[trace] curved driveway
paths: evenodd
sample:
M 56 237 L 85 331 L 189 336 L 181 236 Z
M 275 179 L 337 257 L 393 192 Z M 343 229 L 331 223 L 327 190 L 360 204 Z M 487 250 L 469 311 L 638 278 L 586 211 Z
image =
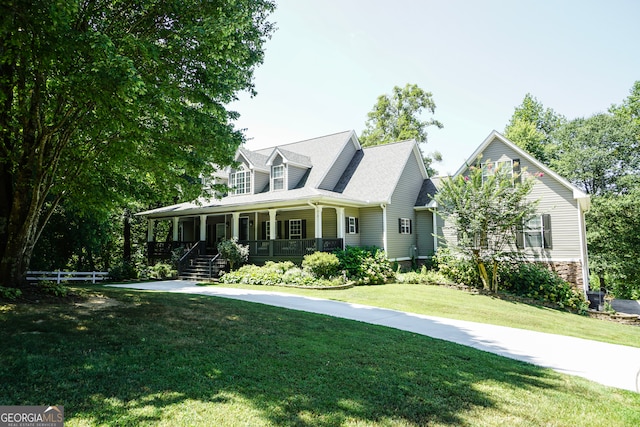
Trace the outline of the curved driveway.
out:
M 216 286 L 196 286 L 195 282 L 183 281 L 156 282 L 114 285 L 109 286 L 134 289 L 217 296 L 332 316 L 400 329 L 460 344 L 514 359 L 553 369 L 562 373 L 579 376 L 606 385 L 637 392 L 640 372 L 640 348 L 631 347 L 533 331 L 409 313 L 388 309 L 269 291 L 261 291 L 227 288 Z

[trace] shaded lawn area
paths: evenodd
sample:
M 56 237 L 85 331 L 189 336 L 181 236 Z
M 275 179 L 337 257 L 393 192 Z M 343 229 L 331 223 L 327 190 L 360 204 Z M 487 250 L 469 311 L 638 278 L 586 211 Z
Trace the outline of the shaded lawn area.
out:
M 0 405 L 64 404 L 67 426 L 93 425 L 126 426 L 148 425 L 185 426 L 289 425 L 314 426 L 531 425 L 640 425 L 640 394 L 623 391 L 443 341 L 378 326 L 256 304 L 202 296 L 105 289 L 80 304 L 27 304 L 5 305 L 0 312 L 1 332 Z
M 395 283 L 381 286 L 359 286 L 342 290 L 318 290 L 271 286 L 239 285 L 216 284 L 211 286 L 229 287 L 255 290 L 280 292 L 374 306 L 421 314 L 504 326 L 570 336 L 629 346 L 640 347 L 640 327 L 596 319 L 563 310 L 528 304 L 521 302 L 434 285 L 400 284 Z

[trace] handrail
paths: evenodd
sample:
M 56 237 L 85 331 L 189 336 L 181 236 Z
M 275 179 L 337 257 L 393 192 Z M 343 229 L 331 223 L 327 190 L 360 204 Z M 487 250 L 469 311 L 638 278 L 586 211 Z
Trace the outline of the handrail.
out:
M 181 257 L 179 261 L 180 263 L 191 254 L 192 251 L 197 248 L 200 242 L 198 241 Z
M 197 248 L 200 243 L 198 240 L 179 260 L 178 263 L 178 273 L 181 274 L 184 269 L 184 264 L 189 260 L 193 258 L 193 254 L 195 249 L 197 249 Z M 197 250 L 196 253 L 197 255 Z
M 213 268 L 213 263 L 220 257 L 220 253 L 219 253 L 209 260 L 208 270 L 209 268 L 209 279 L 211 279 L 213 274 L 212 272 Z

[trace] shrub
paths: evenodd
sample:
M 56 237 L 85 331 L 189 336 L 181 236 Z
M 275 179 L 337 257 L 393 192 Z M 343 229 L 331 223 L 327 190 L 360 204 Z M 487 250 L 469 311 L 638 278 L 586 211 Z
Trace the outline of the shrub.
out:
M 330 278 L 339 274 L 340 270 L 340 261 L 336 255 L 332 253 L 322 252 L 315 252 L 305 256 L 302 262 L 302 266 L 304 270 L 310 273 L 317 278 Z
M 119 281 L 133 279 L 139 278 L 135 267 L 132 263 L 128 263 L 124 261 L 120 261 L 120 262 L 114 265 L 109 271 L 108 277 L 110 281 Z
M 0 298 L 7 300 L 14 300 L 21 296 L 22 294 L 21 290 L 16 288 L 9 288 L 1 286 L 0 287 Z
M 157 279 L 165 279 L 171 277 L 175 277 L 177 274 L 177 270 L 173 269 L 171 265 L 166 263 L 158 263 L 151 268 L 151 272 L 153 277 Z
M 523 296 L 534 299 L 554 303 L 561 307 L 566 307 L 582 313 L 586 312 L 588 304 L 582 293 L 572 287 L 569 283 L 565 281 L 556 274 L 545 267 L 534 263 L 518 263 L 502 266 L 499 273 L 500 277 L 500 288 L 516 295 Z
M 66 297 L 68 293 L 68 288 L 65 286 L 59 283 L 51 281 L 42 281 L 38 282 L 36 286 L 44 293 L 50 295 L 58 297 Z
M 439 271 L 429 270 L 423 267 L 421 272 L 410 272 L 404 273 L 397 275 L 397 279 L 399 283 L 412 284 L 424 284 L 433 285 L 452 284 L 453 282 L 446 277 Z
M 249 254 L 249 245 L 242 245 L 238 243 L 237 238 L 231 238 L 233 239 L 223 240 L 219 243 L 217 247 L 219 252 L 222 257 L 228 260 L 231 270 L 233 270 L 237 267 L 247 262 Z
M 479 288 L 483 287 L 481 279 L 476 266 L 471 260 L 463 257 L 455 256 L 446 248 L 439 248 L 437 252 L 434 260 L 439 272 L 443 274 L 448 279 L 455 283 L 469 286 Z
M 293 263 L 289 261 L 278 263 L 268 261 L 261 267 L 251 264 L 245 265 L 234 271 L 228 272 L 222 275 L 220 279 L 220 283 L 231 284 L 245 284 L 271 286 L 281 284 L 283 276 L 286 271 L 294 267 Z
M 348 247 L 344 250 L 338 250 L 335 253 L 339 260 L 342 268 L 345 272 L 348 280 L 352 281 L 357 285 L 377 285 L 386 283 L 396 277 L 390 263 L 387 259 L 385 253 L 382 249 L 374 247 L 367 248 L 353 247 Z

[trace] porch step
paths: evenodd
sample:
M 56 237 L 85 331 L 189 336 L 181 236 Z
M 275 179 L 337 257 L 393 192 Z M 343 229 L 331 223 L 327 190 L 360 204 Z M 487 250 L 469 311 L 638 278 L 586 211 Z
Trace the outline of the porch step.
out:
M 200 256 L 193 259 L 187 267 L 179 273 L 179 278 L 184 280 L 207 281 L 216 280 L 219 276 L 219 272 L 225 268 L 227 264 L 227 260 L 225 259 L 219 258 L 213 263 L 211 271 L 211 278 L 209 275 L 209 262 L 212 257 L 210 256 Z

